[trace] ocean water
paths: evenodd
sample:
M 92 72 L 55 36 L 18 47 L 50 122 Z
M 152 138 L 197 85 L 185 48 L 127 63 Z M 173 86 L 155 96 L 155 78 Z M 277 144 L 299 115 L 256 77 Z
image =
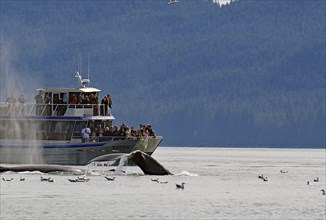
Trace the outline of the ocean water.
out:
M 69 183 L 68 178 L 76 178 L 76 175 L 59 173 L 47 174 L 36 172 L 26 172 L 20 173 L 6 172 L 1 174 L 1 178 L 9 179 L 13 177 L 13 181 L 0 181 L 0 219 L 138 219 L 322 219 L 326 220 L 326 197 L 320 190 L 325 189 L 326 149 L 284 149 L 224 148 L 191 148 L 159 147 L 152 156 L 174 174 L 170 176 L 152 176 L 144 175 L 138 167 L 124 167 L 125 173 L 116 176 L 115 181 L 107 181 L 104 176 L 111 173 L 107 170 L 113 167 L 89 167 L 88 171 L 95 170 L 87 174 L 90 182 Z M 54 182 L 40 182 L 40 176 L 54 178 Z M 176 189 L 175 183 L 186 182 L 184 190 Z M 268 178 L 267 182 L 257 177 L 262 174 Z M 165 183 L 158 183 L 151 180 L 156 178 Z M 19 177 L 24 177 L 26 181 L 19 181 Z M 312 181 L 318 177 L 320 182 Z M 282 174 L 280 170 L 288 172 Z

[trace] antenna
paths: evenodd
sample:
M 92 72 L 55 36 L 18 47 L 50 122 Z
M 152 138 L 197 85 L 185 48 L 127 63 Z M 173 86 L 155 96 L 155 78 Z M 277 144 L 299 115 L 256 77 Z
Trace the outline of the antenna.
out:
M 89 53 L 88 56 L 88 79 L 90 79 L 89 72 Z
M 88 79 L 82 79 L 81 74 L 80 76 L 79 72 L 76 72 L 75 77 L 79 79 L 78 80 L 80 84 L 80 86 L 84 88 L 88 86 L 89 83 L 90 85 L 90 80 Z

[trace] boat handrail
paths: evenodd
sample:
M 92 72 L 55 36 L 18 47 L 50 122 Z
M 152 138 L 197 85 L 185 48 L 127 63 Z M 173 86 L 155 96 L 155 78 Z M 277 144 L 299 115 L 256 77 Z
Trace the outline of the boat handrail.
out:
M 159 138 L 163 138 L 160 136 L 155 136 L 141 137 L 123 136 L 91 136 L 90 138 L 90 142 L 104 142 L 109 141 L 126 140 L 135 140 L 148 139 Z M 81 139 L 81 136 L 74 136 L 76 135 L 72 136 L 73 139 Z
M 112 115 L 111 110 L 108 105 L 102 104 L 65 104 L 59 103 L 53 104 L 55 103 L 47 104 L 43 103 L 41 104 L 31 103 L 19 104 L 21 103 L 16 103 L 0 102 L 0 116 L 108 116 Z

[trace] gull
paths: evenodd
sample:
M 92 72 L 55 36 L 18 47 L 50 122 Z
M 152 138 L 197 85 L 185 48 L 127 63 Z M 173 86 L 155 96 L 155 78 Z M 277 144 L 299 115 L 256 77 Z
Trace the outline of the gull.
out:
M 46 178 L 41 176 L 42 177 L 40 177 L 42 182 L 45 181 L 50 182 L 54 182 L 54 179 L 51 177 Z
M 258 176 L 259 179 L 264 179 L 264 178 L 263 174 L 259 175 Z
M 319 178 L 317 176 L 314 180 L 314 182 L 319 182 Z
M 322 195 L 326 195 L 326 193 L 325 189 L 323 189 L 319 191 L 322 191 Z
M 115 179 L 115 177 L 111 177 L 113 178 L 106 176 L 104 177 L 109 181 L 114 181 Z
M 185 183 L 183 182 L 182 181 L 181 185 L 176 183 L 176 189 L 182 189 L 183 191 Z
M 49 181 L 50 177 L 48 178 L 46 178 L 41 176 L 41 178 L 40 176 L 41 181 Z
M 173 4 L 179 2 L 176 0 L 169 0 L 168 3 L 169 4 Z

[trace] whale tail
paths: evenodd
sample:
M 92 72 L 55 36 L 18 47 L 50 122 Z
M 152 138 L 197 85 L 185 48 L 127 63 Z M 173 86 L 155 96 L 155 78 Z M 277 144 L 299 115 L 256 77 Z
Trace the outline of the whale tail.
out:
M 141 151 L 137 150 L 138 151 L 134 151 L 129 154 L 123 154 L 119 153 L 115 154 L 109 154 L 100 156 L 95 158 L 88 162 L 88 164 L 93 162 L 114 161 L 122 158 L 126 156 L 127 156 L 128 160 L 129 160 L 135 163 L 145 174 L 150 175 L 171 175 L 173 174 L 169 171 L 155 159 L 149 155 Z

